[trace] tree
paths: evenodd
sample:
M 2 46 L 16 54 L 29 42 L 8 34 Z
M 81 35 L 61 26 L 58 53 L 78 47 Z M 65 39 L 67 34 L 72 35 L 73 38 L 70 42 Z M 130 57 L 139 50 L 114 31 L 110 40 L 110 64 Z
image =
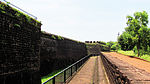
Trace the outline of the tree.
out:
M 116 50 L 117 48 L 117 42 L 109 41 L 111 42 L 107 42 L 106 45 L 112 50 Z
M 112 48 L 110 47 L 116 43 L 112 41 L 107 42 L 106 44 L 109 48 L 110 49 Z
M 134 41 L 132 35 L 131 36 L 128 32 L 124 32 L 119 36 L 118 41 L 118 42 L 121 46 L 121 49 L 126 51 L 127 50 L 132 50 L 134 47 L 135 46 Z
M 148 14 L 144 11 L 142 12 L 136 12 L 134 13 L 134 17 L 130 16 L 127 16 L 127 26 L 129 26 L 125 28 L 126 32 L 128 32 L 132 37 L 134 41 L 135 45 L 137 47 L 138 53 L 138 57 L 140 55 L 139 51 L 141 51 L 139 50 L 143 48 L 141 47 L 145 47 L 146 48 L 147 47 L 149 34 L 150 33 L 148 27 L 147 29 L 148 19 Z
M 111 50 L 117 50 L 117 44 L 115 44 L 111 46 Z

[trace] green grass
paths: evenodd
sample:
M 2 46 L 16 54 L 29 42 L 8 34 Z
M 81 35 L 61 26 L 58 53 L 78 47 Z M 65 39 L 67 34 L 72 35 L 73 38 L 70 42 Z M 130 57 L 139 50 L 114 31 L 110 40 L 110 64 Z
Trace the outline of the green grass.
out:
M 139 56 L 132 51 L 128 51 L 118 50 L 117 52 L 121 54 L 133 56 L 137 57 Z M 145 60 L 150 61 L 150 55 L 146 55 L 148 54 L 144 55 L 143 55 L 138 58 L 140 58 Z
M 41 78 L 41 82 L 43 83 L 47 81 L 48 80 L 61 71 L 62 70 L 57 70 L 49 74 L 48 75 Z
M 137 55 L 133 53 L 135 52 L 131 51 L 128 51 L 118 50 L 117 52 L 125 55 L 136 56 L 137 58 Z
M 139 57 L 148 61 L 150 61 L 150 55 L 144 55 L 141 57 Z

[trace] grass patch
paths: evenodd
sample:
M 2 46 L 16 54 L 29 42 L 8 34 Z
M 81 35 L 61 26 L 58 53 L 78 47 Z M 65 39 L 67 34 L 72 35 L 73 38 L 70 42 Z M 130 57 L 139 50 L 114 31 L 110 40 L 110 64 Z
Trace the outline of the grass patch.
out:
M 133 56 L 137 56 L 136 57 L 138 56 L 132 51 L 128 51 L 118 50 L 117 52 L 121 54 Z
M 150 55 L 142 55 L 144 56 L 139 57 L 148 61 L 150 61 Z
M 121 54 L 132 56 L 138 57 L 138 55 L 133 52 L 131 49 L 131 51 L 127 51 L 119 50 L 117 52 Z M 140 56 L 139 58 L 149 61 L 150 61 L 150 55 L 145 54 L 145 55 Z
M 47 81 L 48 80 L 61 71 L 62 70 L 57 70 L 49 74 L 48 75 L 41 78 L 41 82 L 43 83 Z

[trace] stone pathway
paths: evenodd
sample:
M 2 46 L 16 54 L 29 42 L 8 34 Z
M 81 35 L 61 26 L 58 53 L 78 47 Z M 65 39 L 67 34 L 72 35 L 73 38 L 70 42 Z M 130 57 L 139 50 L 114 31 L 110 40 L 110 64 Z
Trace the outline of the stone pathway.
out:
M 109 84 L 108 78 L 105 71 L 102 61 L 100 56 L 98 56 L 98 64 L 99 70 L 98 68 L 99 74 L 98 72 L 99 76 L 99 83 L 98 84 Z M 98 83 L 94 83 L 96 84 Z
M 72 79 L 69 83 L 70 84 L 108 84 L 108 83 L 105 72 L 104 68 L 102 64 L 100 56 L 94 56 L 96 57 L 91 57 L 86 63 L 80 70 Z

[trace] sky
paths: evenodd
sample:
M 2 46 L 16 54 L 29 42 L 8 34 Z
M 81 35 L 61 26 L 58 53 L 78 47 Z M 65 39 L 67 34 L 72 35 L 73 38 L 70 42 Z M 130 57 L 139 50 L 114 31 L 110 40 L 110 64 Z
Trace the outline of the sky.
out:
M 127 19 L 126 18 L 127 15 L 133 15 L 135 11 L 136 12 L 140 12 L 145 11 L 149 14 L 150 14 L 150 0 L 5 0 L 15 5 L 32 14 L 37 17 L 40 22 L 41 20 L 42 25 L 41 30 L 57 35 L 58 35 L 76 40 L 84 42 L 85 41 L 106 41 L 104 42 L 113 41 L 117 41 L 118 31 L 120 34 L 125 30 L 123 29 L 127 26 L 126 23 Z M 150 18 L 149 16 L 149 20 L 150 22 Z M 2 0 L 0 0 L 0 1 L 4 1 Z

